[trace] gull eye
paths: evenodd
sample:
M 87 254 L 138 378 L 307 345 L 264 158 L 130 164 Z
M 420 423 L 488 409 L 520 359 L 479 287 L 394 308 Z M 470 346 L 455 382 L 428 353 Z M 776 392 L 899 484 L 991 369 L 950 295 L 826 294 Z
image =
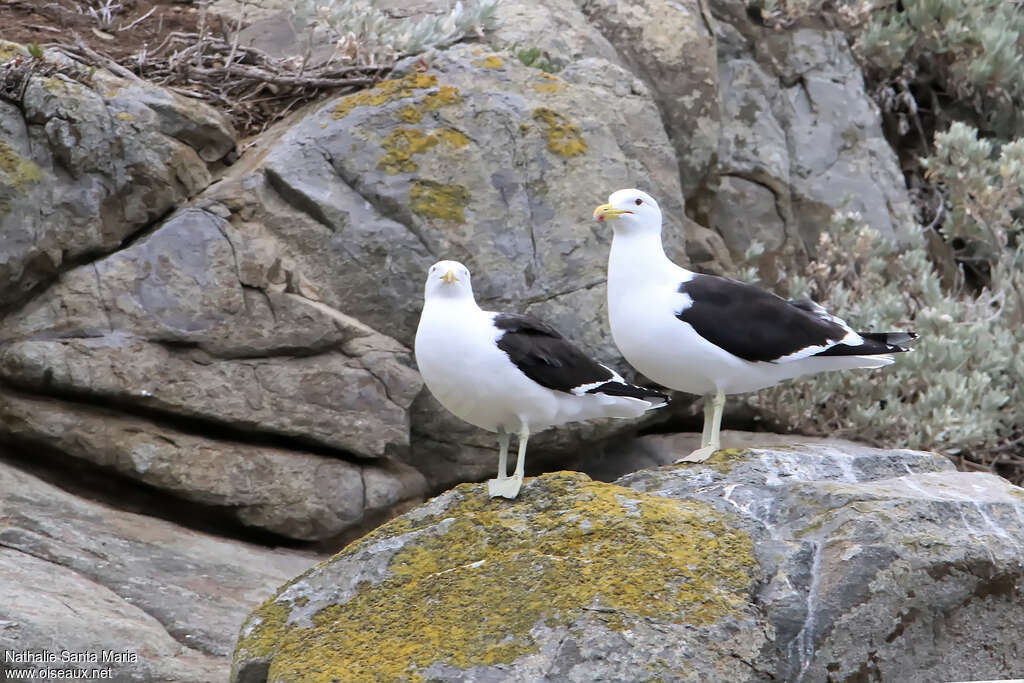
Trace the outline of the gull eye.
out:
M 642 205 L 643 204 L 643 200 L 640 198 L 636 198 L 635 200 L 635 204 L 638 206 Z

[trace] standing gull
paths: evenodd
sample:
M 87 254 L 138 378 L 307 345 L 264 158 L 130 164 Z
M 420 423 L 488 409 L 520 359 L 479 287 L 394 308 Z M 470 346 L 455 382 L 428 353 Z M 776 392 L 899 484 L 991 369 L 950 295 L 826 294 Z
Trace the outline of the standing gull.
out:
M 430 267 L 425 286 L 425 300 L 415 340 L 415 358 L 426 385 L 443 406 L 465 422 L 498 434 L 500 452 L 497 478 L 488 482 L 489 495 L 516 498 L 523 480 L 525 452 L 530 434 L 568 422 L 606 417 L 633 418 L 667 403 L 667 397 L 659 392 L 626 383 L 617 373 L 589 358 L 553 328 L 532 316 L 482 311 L 475 300 L 467 267 L 455 261 L 442 261 Z M 518 456 L 514 476 L 507 476 L 507 456 L 511 432 L 519 435 Z
M 720 447 L 719 431 L 726 395 L 754 391 L 802 375 L 833 370 L 882 367 L 895 361 L 891 353 L 909 351 L 900 345 L 918 337 L 912 332 L 858 333 L 811 300 L 789 301 L 751 285 L 721 277 L 694 273 L 672 263 L 664 253 L 661 237 L 662 214 L 654 198 L 636 189 L 623 189 L 610 194 L 609 203 L 595 208 L 594 216 L 600 221 L 611 221 L 614 232 L 608 267 L 608 310 L 612 336 L 625 359 L 644 375 L 666 387 L 705 396 L 702 447 L 676 462 L 702 462 Z

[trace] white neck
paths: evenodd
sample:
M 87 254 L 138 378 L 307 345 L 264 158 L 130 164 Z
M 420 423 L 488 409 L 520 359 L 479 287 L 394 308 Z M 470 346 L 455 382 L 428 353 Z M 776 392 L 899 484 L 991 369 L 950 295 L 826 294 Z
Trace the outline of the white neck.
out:
M 443 311 L 445 315 L 463 315 L 468 312 L 480 310 L 473 296 L 436 296 L 426 298 L 424 304 L 424 312 L 428 312 Z
M 609 291 L 617 289 L 619 285 L 633 287 L 647 283 L 660 283 L 672 277 L 686 280 L 690 272 L 678 266 L 668 259 L 663 248 L 660 232 L 646 231 L 614 235 L 609 257 L 608 278 Z

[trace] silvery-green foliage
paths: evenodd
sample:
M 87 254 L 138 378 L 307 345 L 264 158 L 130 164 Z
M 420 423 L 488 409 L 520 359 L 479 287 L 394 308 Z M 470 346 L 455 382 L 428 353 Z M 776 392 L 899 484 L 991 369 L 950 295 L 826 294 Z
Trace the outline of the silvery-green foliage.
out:
M 1002 0 L 904 0 L 898 5 L 888 2 L 871 14 L 857 36 L 855 50 L 866 63 L 879 69 L 885 77 L 906 82 L 933 81 L 941 89 L 972 105 L 986 128 L 1006 137 L 1020 134 L 1022 122 L 1018 111 L 1024 99 L 1024 47 L 1018 39 L 1024 30 L 1024 8 L 1019 3 Z M 925 72 L 919 75 L 918 70 L 923 63 Z
M 928 179 L 942 183 L 948 195 L 951 206 L 950 221 L 944 229 L 947 236 L 978 240 L 987 243 L 996 266 L 1012 268 L 1016 263 L 1016 252 L 1005 251 L 1010 235 L 1018 233 L 1022 227 L 1013 212 L 1024 205 L 1024 139 L 1016 140 L 997 148 L 993 140 L 979 139 L 977 130 L 958 122 L 952 124 L 948 131 L 935 135 L 936 151 L 924 164 Z
M 300 0 L 294 4 L 295 24 L 303 31 L 327 31 L 337 43 L 339 50 L 347 56 L 364 62 L 377 63 L 404 56 L 419 54 L 433 48 L 449 45 L 467 36 L 493 26 L 498 0 L 476 0 L 467 4 L 456 1 L 446 13 L 428 14 L 415 18 L 396 18 L 377 8 L 372 0 Z
M 860 330 L 877 331 L 912 329 L 922 335 L 911 353 L 897 355 L 897 363 L 883 369 L 828 373 L 788 383 L 749 396 L 752 403 L 787 428 L 797 432 L 845 436 L 882 444 L 965 454 L 977 461 L 990 462 L 1003 445 L 1019 437 L 1024 426 L 1024 268 L 1014 234 L 1021 231 L 1014 212 L 1024 207 L 1024 140 L 1014 141 L 997 151 L 967 126 L 957 125 L 935 139 L 936 152 L 928 161 L 929 175 L 947 189 L 950 205 L 949 230 L 988 241 L 993 247 L 992 280 L 980 293 L 960 286 L 945 290 L 929 258 L 920 228 L 907 226 L 895 240 L 884 239 L 853 214 L 837 215 L 804 279 L 790 281 Z

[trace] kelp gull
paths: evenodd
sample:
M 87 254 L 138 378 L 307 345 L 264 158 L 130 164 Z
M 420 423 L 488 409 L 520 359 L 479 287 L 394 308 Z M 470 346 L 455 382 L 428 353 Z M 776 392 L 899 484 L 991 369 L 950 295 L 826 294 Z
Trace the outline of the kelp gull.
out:
M 613 339 L 626 360 L 648 378 L 667 387 L 705 396 L 702 447 L 676 462 L 702 462 L 720 447 L 719 431 L 726 395 L 761 389 L 801 375 L 833 370 L 882 367 L 895 361 L 891 354 L 910 350 L 900 345 L 918 337 L 912 332 L 858 333 L 812 300 L 788 301 L 751 285 L 721 277 L 694 273 L 671 262 L 664 253 L 661 237 L 662 214 L 654 198 L 634 188 L 611 193 L 608 203 L 595 208 L 594 215 L 599 221 L 611 221 L 614 232 L 608 267 L 608 312 Z
M 497 478 L 488 482 L 489 496 L 516 497 L 523 481 L 526 444 L 531 433 L 573 421 L 607 417 L 632 418 L 667 402 L 667 397 L 659 392 L 626 383 L 616 372 L 589 358 L 553 328 L 532 316 L 482 311 L 475 300 L 467 267 L 455 261 L 442 261 L 430 267 L 425 286 L 425 300 L 415 340 L 415 359 L 427 387 L 443 406 L 459 418 L 482 429 L 497 432 L 500 452 Z M 518 432 L 519 448 L 514 476 L 507 476 L 507 456 L 511 432 Z

